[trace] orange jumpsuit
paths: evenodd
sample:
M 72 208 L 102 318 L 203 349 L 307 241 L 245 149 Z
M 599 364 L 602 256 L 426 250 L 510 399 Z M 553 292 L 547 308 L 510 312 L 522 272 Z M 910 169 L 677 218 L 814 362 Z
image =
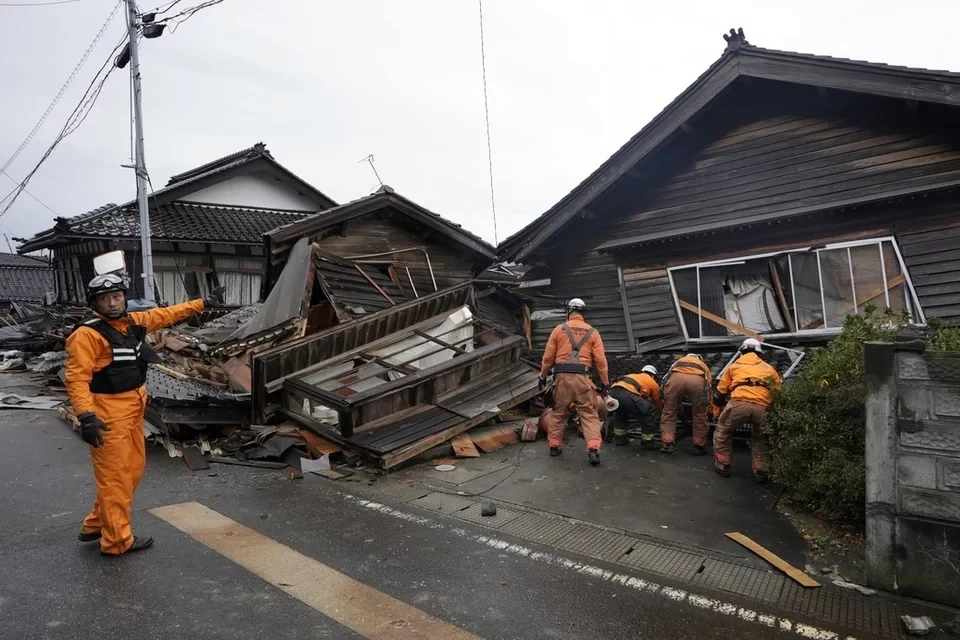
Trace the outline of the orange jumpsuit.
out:
M 550 447 L 562 447 L 571 403 L 575 406 L 585 438 L 587 449 L 600 449 L 602 441 L 600 421 L 597 408 L 597 394 L 590 375 L 583 373 L 556 373 L 553 390 L 554 404 L 548 424 L 548 442 Z M 548 340 L 542 362 L 540 377 L 545 379 L 554 365 L 568 363 L 573 355 L 573 345 L 563 325 L 568 326 L 575 340 L 580 341 L 593 329 L 584 320 L 580 313 L 572 312 L 566 322 L 554 328 Z M 585 366 L 595 368 L 603 385 L 609 384 L 608 366 L 601 337 L 594 329 L 579 350 L 579 358 L 574 360 Z
M 777 370 L 754 353 L 748 352 L 741 356 L 726 369 L 719 382 L 717 390 L 721 394 L 730 394 L 730 400 L 721 413 L 714 436 L 714 453 L 716 465 L 721 468 L 731 463 L 733 434 L 737 428 L 745 424 L 751 424 L 753 429 L 751 447 L 753 471 L 765 471 L 765 460 L 769 452 L 769 439 L 762 427 L 765 414 L 772 401 L 771 387 L 779 386 L 781 379 Z
M 134 538 L 131 528 L 132 500 L 145 466 L 145 446 L 143 432 L 143 419 L 146 406 L 147 392 L 145 385 L 130 391 L 113 394 L 91 393 L 90 386 L 93 374 L 109 365 L 113 358 L 111 346 L 103 336 L 95 330 L 79 326 L 66 341 L 67 358 L 65 383 L 75 414 L 93 413 L 111 429 L 102 433 L 104 445 L 90 448 L 97 494 L 92 510 L 83 523 L 81 533 L 101 532 L 101 551 L 111 555 L 123 554 L 132 544 Z M 205 307 L 202 300 L 195 300 L 178 305 L 141 312 L 133 312 L 120 319 L 100 318 L 124 335 L 132 323 L 146 326 L 148 333 L 182 322 Z
M 647 443 L 652 443 L 654 436 L 653 430 L 657 429 L 657 417 L 662 407 L 661 392 L 660 386 L 652 376 L 644 372 L 636 374 L 629 374 L 623 377 L 635 382 L 636 386 L 624 379 L 614 382 L 609 393 L 621 404 L 615 413 L 615 423 L 614 434 L 622 438 L 627 436 L 630 416 L 635 416 L 641 424 L 641 439 Z
M 671 444 L 675 442 L 677 420 L 682 401 L 686 399 L 691 405 L 692 411 L 693 443 L 697 446 L 705 446 L 709 432 L 707 420 L 707 412 L 710 402 L 712 379 L 709 367 L 697 357 L 687 355 L 678 359 L 671 368 L 663 387 L 663 407 L 660 424 L 661 439 L 664 444 Z

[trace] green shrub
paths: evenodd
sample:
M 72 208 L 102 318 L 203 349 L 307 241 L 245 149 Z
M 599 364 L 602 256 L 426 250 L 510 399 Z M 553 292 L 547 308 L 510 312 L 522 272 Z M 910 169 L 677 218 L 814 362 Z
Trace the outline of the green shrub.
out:
M 932 318 L 928 320 L 927 345 L 927 350 L 932 351 L 960 351 L 960 328 L 953 326 L 944 324 L 940 318 Z
M 865 492 L 865 395 L 863 363 L 863 343 L 869 341 L 889 341 L 907 321 L 905 315 L 888 311 L 878 315 L 875 308 L 867 307 L 863 315 L 847 317 L 842 332 L 826 347 L 808 351 L 799 374 L 775 392 L 773 406 L 768 414 L 767 425 L 773 445 L 771 469 L 774 478 L 788 488 L 790 498 L 804 508 L 826 519 L 849 523 L 863 523 Z

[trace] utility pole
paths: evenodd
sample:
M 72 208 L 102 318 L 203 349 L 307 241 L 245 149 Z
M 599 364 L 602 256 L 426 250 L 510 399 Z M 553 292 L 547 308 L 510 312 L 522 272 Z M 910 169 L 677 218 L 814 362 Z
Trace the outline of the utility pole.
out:
M 155 301 L 155 293 L 152 248 L 147 195 L 147 176 L 145 163 L 141 100 L 141 82 L 138 52 L 139 21 L 135 0 L 126 0 L 129 43 L 130 69 L 133 92 L 133 103 L 135 127 L 135 169 L 137 180 L 137 196 L 140 219 L 141 239 L 142 273 L 145 300 Z

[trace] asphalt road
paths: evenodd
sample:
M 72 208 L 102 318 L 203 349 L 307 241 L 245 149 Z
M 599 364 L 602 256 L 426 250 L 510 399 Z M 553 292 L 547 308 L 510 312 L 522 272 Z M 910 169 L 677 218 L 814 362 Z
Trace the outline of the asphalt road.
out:
M 148 469 L 136 499 L 135 531 L 157 538 L 153 549 L 119 558 L 102 558 L 96 545 L 78 544 L 75 536 L 94 495 L 86 445 L 50 411 L 0 411 L 0 487 L 0 639 L 119 638 L 130 640 L 170 638 L 279 639 L 385 637 L 451 637 L 447 634 L 417 632 L 407 621 L 416 615 L 485 638 L 670 638 L 711 639 L 798 638 L 788 633 L 579 573 L 563 566 L 508 553 L 474 539 L 485 531 L 430 516 L 444 526 L 433 526 L 368 508 L 348 496 L 351 484 L 334 484 L 313 476 L 292 482 L 284 472 L 221 466 L 193 473 L 158 447 L 148 447 Z M 261 542 L 251 543 L 238 536 L 236 549 L 226 533 L 200 521 L 188 521 L 189 534 L 148 510 L 196 501 Z M 291 595 L 297 584 L 316 589 L 316 597 Z M 198 533 L 219 536 L 219 548 L 200 541 Z M 368 629 L 382 622 L 384 632 L 359 634 L 351 629 Z M 278 567 L 289 567 L 290 578 L 277 577 Z

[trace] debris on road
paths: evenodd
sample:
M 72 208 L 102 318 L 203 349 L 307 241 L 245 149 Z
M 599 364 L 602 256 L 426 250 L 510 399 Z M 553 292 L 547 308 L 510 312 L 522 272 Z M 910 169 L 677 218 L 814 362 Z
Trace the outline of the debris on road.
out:
M 491 517 L 497 515 L 497 509 L 496 505 L 493 501 L 487 500 L 482 503 L 481 508 L 481 516 L 487 517 Z
M 724 534 L 729 538 L 740 544 L 753 552 L 768 562 L 794 580 L 802 586 L 808 588 L 817 588 L 823 586 L 805 573 L 794 567 L 779 557 L 744 535 L 739 533 L 734 532 Z
M 918 636 L 924 636 L 929 634 L 936 626 L 931 618 L 927 616 L 916 617 L 907 615 L 902 615 L 901 620 L 908 634 Z

